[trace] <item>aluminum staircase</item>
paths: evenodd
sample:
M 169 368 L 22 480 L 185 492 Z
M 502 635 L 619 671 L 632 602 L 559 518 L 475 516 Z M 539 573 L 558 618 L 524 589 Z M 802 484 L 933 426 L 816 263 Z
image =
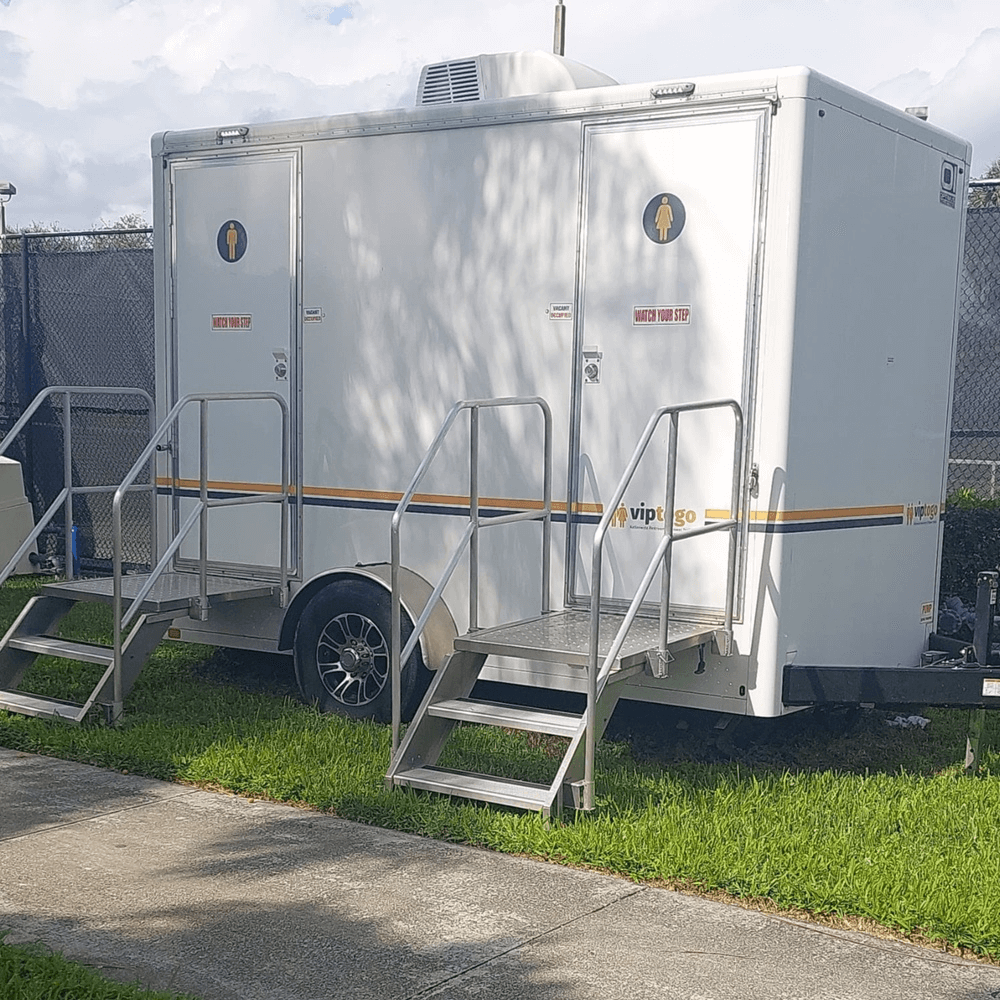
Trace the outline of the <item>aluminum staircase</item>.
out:
M 141 390 L 116 388 L 54 387 L 42 391 L 0 444 L 1 455 L 43 402 L 55 394 L 63 398 L 64 488 L 0 574 L 1 585 L 24 554 L 63 506 L 66 539 L 72 538 L 73 495 L 98 492 L 112 493 L 112 578 L 73 579 L 73 560 L 68 541 L 66 552 L 67 581 L 43 585 L 38 596 L 31 599 L 0 642 L 0 709 L 80 723 L 96 704 L 104 708 L 108 722 L 117 722 L 123 713 L 123 702 L 149 657 L 174 621 L 184 618 L 208 620 L 213 606 L 230 601 L 273 597 L 283 606 L 287 594 L 288 480 L 288 408 L 281 396 L 271 393 L 229 393 L 190 395 L 181 399 L 152 436 L 123 482 L 114 486 L 84 487 L 73 486 L 71 399 L 75 395 L 140 395 L 152 411 L 152 400 Z M 172 535 L 158 563 L 148 575 L 124 575 L 121 503 L 126 494 L 136 489 L 151 492 L 150 538 L 158 540 L 153 459 L 160 443 L 172 433 L 182 409 L 197 402 L 201 411 L 200 495 L 186 519 Z M 244 495 L 235 499 L 208 499 L 207 424 L 209 402 L 233 399 L 276 401 L 282 418 L 282 487 L 279 493 Z M 246 579 L 208 573 L 208 515 L 211 508 L 260 502 L 282 504 L 280 565 L 274 572 L 274 579 Z M 40 655 L 84 662 L 105 667 L 89 696 L 81 703 L 19 691 L 23 675 Z M 68 640 L 57 635 L 60 622 L 80 602 L 104 603 L 112 606 L 114 638 L 111 646 Z M 179 570 L 176 558 L 182 543 L 195 525 L 199 525 L 200 555 L 192 567 Z M 148 483 L 135 484 L 145 468 L 151 469 Z
M 665 678 L 670 660 L 683 649 L 710 644 L 723 655 L 731 654 L 742 457 L 743 419 L 739 405 L 730 399 L 658 409 L 651 417 L 594 537 L 590 610 L 548 610 L 548 529 L 551 516 L 551 441 L 548 408 L 539 398 L 461 401 L 452 410 L 396 510 L 392 530 L 393 613 L 392 664 L 395 691 L 399 689 L 399 664 L 407 661 L 430 614 L 465 549 L 470 548 L 470 631 L 454 640 L 454 653 L 436 674 L 401 743 L 399 739 L 399 705 L 394 703 L 393 756 L 385 779 L 389 787 L 407 787 L 550 814 L 567 806 L 588 810 L 594 808 L 594 752 L 621 694 L 623 682 L 641 671 Z M 666 518 L 662 538 L 627 612 L 607 610 L 601 599 L 604 536 L 661 418 L 670 417 L 665 510 L 674 509 L 678 416 L 684 411 L 730 407 L 736 420 L 729 518 L 675 536 L 671 518 Z M 400 598 L 397 584 L 400 522 L 417 487 L 457 415 L 466 408 L 472 412 L 472 461 L 470 465 L 470 521 L 464 537 L 402 650 Z M 478 411 L 486 406 L 539 405 L 546 419 L 545 492 L 538 510 L 482 519 L 478 510 Z M 542 613 L 535 619 L 481 629 L 477 627 L 478 579 L 477 531 L 494 524 L 533 519 L 543 521 Z M 568 738 L 568 744 L 554 779 L 548 785 L 439 767 L 438 760 L 457 723 L 495 726 Z M 471 698 L 472 691 L 490 655 L 567 665 L 586 672 L 587 709 L 582 715 Z M 728 529 L 730 538 L 724 615 L 718 624 L 683 621 L 669 615 L 670 555 L 675 541 Z M 654 617 L 643 601 L 658 571 L 662 577 L 659 614 Z
M 121 643 L 121 697 L 115 698 L 115 647 L 59 638 L 56 630 L 65 616 L 78 602 L 114 603 L 112 578 L 78 580 L 44 585 L 39 595 L 31 599 L 0 642 L 0 709 L 36 716 L 57 718 L 80 723 L 95 704 L 103 707 L 110 722 L 114 720 L 113 707 L 127 695 L 149 657 L 176 618 L 190 616 L 200 595 L 199 576 L 191 573 L 163 573 L 142 600 L 133 625 Z M 39 655 L 103 665 L 105 670 L 87 699 L 79 703 L 25 693 L 17 690 L 21 677 Z M 209 604 L 278 594 L 277 586 L 230 578 L 208 577 Z M 148 575 L 125 577 L 124 598 L 129 609 L 136 594 L 149 579 Z
M 540 812 L 547 817 L 567 804 L 584 809 L 586 771 L 587 715 L 474 699 L 470 695 L 489 654 L 566 664 L 586 669 L 589 659 L 590 612 L 563 610 L 531 620 L 477 631 L 455 639 L 456 654 L 438 671 L 395 756 L 390 774 L 391 783 Z M 538 784 L 436 767 L 436 761 L 457 722 L 494 726 L 568 738 L 569 742 L 555 778 L 548 784 Z M 646 670 L 657 649 L 657 620 L 639 618 L 598 683 L 593 728 L 595 742 L 600 740 L 620 697 L 622 681 Z M 669 648 L 672 652 L 713 641 L 717 627 L 671 622 Z M 601 614 L 600 660 L 605 660 L 624 621 L 624 614 Z

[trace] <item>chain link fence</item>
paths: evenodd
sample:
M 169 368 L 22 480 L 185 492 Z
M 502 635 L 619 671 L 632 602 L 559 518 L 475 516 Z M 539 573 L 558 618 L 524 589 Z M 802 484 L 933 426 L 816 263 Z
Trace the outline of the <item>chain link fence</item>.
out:
M 963 490 L 985 500 L 1000 496 L 1000 337 L 1000 186 L 973 182 L 970 196 L 961 282 L 959 322 L 955 372 L 948 490 L 949 496 Z
M 154 395 L 154 356 L 152 230 L 146 228 L 67 233 L 29 233 L 3 236 L 0 257 L 0 315 L 4 350 L 0 363 L 0 436 L 5 434 L 41 389 L 57 385 L 135 387 Z M 73 396 L 71 421 L 73 481 L 75 486 L 107 486 L 121 482 L 149 437 L 149 417 L 144 403 L 135 397 L 81 394 Z M 63 416 L 59 399 L 43 405 L 8 454 L 22 463 L 26 492 L 38 519 L 63 487 Z M 111 558 L 111 494 L 87 494 L 74 498 L 75 548 L 81 571 L 108 569 Z M 149 562 L 149 494 L 128 495 L 123 505 L 124 559 L 139 567 Z M 57 555 L 63 551 L 62 529 L 55 524 L 39 542 L 42 555 Z

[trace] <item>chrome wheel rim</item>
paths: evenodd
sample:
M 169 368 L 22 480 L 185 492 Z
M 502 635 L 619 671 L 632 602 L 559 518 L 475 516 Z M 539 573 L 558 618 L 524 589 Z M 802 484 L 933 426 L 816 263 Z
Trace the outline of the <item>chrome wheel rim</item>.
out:
M 316 658 L 319 677 L 325 689 L 332 698 L 345 706 L 362 707 L 374 701 L 384 689 L 388 679 L 390 662 L 389 649 L 385 636 L 372 620 L 359 613 L 345 613 L 333 618 L 323 629 L 317 642 Z

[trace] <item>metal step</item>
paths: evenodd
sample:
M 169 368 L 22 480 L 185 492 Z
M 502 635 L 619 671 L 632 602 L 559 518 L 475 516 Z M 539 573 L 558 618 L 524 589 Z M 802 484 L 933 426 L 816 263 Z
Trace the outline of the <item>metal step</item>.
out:
M 490 655 L 498 655 L 586 667 L 589 661 L 590 637 L 590 612 L 573 610 L 553 613 L 529 620 L 475 631 L 455 639 L 455 648 Z M 658 621 L 654 618 L 636 618 L 611 669 L 616 670 L 643 667 L 649 650 L 656 650 L 659 644 Z M 714 624 L 671 620 L 668 629 L 668 649 L 675 651 L 710 642 L 720 626 Z M 599 657 L 604 660 L 624 620 L 624 614 L 602 613 L 600 622 Z
M 427 714 L 438 717 L 566 737 L 574 737 L 581 724 L 581 717 L 575 714 L 486 701 L 461 698 L 442 701 L 427 707 Z
M 141 606 L 142 612 L 152 614 L 167 612 L 187 612 L 200 592 L 199 576 L 195 573 L 176 572 L 162 574 L 155 582 L 150 592 L 143 600 Z M 207 590 L 210 603 L 250 599 L 275 595 L 281 590 L 278 583 L 266 580 L 251 580 L 232 577 L 208 576 Z M 48 596 L 109 604 L 113 602 L 113 578 L 96 578 L 69 581 L 43 585 L 41 593 Z M 133 600 L 147 580 L 147 575 L 131 575 L 123 578 L 122 585 L 123 602 L 127 605 Z
M 448 795 L 463 797 L 527 810 L 548 812 L 551 808 L 555 797 L 550 786 L 508 779 L 503 779 L 470 772 L 425 766 L 410 769 L 393 775 L 392 779 L 395 785 L 402 785 Z
M 66 640 L 45 636 L 28 635 L 11 637 L 8 641 L 7 646 L 36 654 L 92 663 L 108 666 L 113 662 L 114 654 L 111 648 L 96 644 Z
M 81 722 L 91 706 L 68 701 L 11 691 L 0 691 L 0 708 L 30 716 L 57 718 L 73 722 Z

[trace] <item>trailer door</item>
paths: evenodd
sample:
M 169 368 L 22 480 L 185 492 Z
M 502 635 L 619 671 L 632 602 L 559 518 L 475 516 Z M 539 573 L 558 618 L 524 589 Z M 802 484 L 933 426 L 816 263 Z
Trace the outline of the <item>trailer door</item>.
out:
M 173 402 L 189 393 L 266 391 L 279 393 L 291 407 L 291 442 L 296 441 L 297 325 L 298 186 L 299 156 L 297 151 L 190 159 L 171 164 Z M 259 401 L 211 402 L 208 429 L 208 477 L 215 496 L 275 490 L 281 480 L 280 412 L 276 402 Z M 280 559 L 279 508 L 274 504 L 215 509 L 210 516 L 209 557 L 214 572 L 273 572 Z M 175 454 L 175 515 L 182 520 L 191 508 L 199 479 L 199 437 L 198 404 L 190 404 L 181 421 Z M 181 549 L 182 562 L 198 557 L 196 528 Z M 296 562 L 295 541 L 298 533 L 293 523 L 291 534 L 292 567 Z M 292 484 L 296 483 L 297 456 L 291 447 Z
M 578 351 L 576 468 L 573 475 L 575 515 L 570 545 L 570 602 L 588 600 L 593 529 L 616 487 L 652 411 L 661 406 L 729 397 L 742 403 L 750 428 L 755 330 L 754 308 L 768 107 L 651 123 L 592 126 L 585 130 L 576 342 Z M 602 596 L 610 608 L 632 599 L 669 517 L 680 530 L 729 515 L 734 424 L 729 409 L 681 416 L 675 510 L 664 511 L 667 418 L 663 422 L 615 515 L 606 538 Z M 674 613 L 715 620 L 724 605 L 728 535 L 723 531 L 674 545 L 671 604 Z M 659 599 L 659 575 L 646 599 Z

